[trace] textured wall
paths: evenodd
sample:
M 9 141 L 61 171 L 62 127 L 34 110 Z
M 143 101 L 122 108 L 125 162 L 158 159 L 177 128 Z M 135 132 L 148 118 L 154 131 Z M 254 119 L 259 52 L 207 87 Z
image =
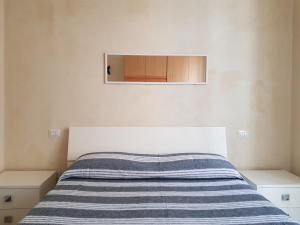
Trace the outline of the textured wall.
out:
M 0 0 L 0 172 L 4 167 L 4 112 L 5 114 L 4 105 L 4 56 L 4 0 Z
M 229 156 L 235 165 L 244 168 L 289 168 L 290 166 L 292 55 L 292 0 L 117 0 L 6 0 L 6 114 L 6 164 L 8 168 L 64 168 L 67 151 L 67 127 L 75 126 L 226 126 L 228 130 L 228 142 Z M 208 54 L 208 72 L 209 84 L 205 86 L 179 86 L 105 85 L 103 71 L 103 52 L 152 53 L 197 53 Z M 49 127 L 61 127 L 64 131 L 62 138 L 58 140 L 48 140 L 47 131 Z M 249 139 L 244 141 L 238 140 L 237 133 L 239 129 L 249 130 Z
M 294 3 L 294 40 L 293 69 L 293 115 L 292 126 L 293 130 L 292 131 L 293 135 L 292 148 L 293 152 L 292 163 L 293 172 L 300 176 L 300 0 L 295 0 Z

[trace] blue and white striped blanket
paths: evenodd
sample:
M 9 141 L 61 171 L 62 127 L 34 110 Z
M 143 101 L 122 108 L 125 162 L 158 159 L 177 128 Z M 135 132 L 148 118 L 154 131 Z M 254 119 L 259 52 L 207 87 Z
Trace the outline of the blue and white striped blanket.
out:
M 297 225 L 284 212 L 277 208 L 251 188 L 247 183 L 229 162 L 221 156 L 209 154 L 193 154 L 149 155 L 121 153 L 93 153 L 81 157 L 62 175 L 55 189 L 49 192 L 45 199 L 41 202 L 22 220 L 20 224 L 47 224 L 51 225 L 66 224 L 78 224 L 82 225 L 93 224 L 179 224 L 201 224 L 214 225 L 251 224 L 262 225 L 266 224 L 279 225 Z

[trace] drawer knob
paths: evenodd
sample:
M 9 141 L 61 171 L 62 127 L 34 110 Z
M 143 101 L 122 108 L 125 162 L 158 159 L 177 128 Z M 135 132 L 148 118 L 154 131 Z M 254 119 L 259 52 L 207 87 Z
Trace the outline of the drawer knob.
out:
M 12 223 L 13 223 L 13 217 L 11 216 L 5 216 L 4 218 L 4 222 L 5 224 Z
M 10 195 L 5 195 L 7 196 L 3 196 L 5 197 L 3 198 L 5 203 L 13 202 L 12 201 L 12 196 Z
M 290 201 L 290 195 L 288 194 L 282 194 L 281 199 L 283 201 Z

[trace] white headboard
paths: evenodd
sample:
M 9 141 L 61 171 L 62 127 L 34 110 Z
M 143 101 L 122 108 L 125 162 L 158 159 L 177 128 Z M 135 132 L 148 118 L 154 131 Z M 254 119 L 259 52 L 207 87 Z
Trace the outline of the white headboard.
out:
M 226 132 L 225 127 L 70 127 L 69 132 L 68 157 L 68 161 L 74 161 L 81 155 L 92 152 L 99 152 L 103 151 L 108 152 L 114 151 L 121 152 L 157 154 L 157 153 L 164 154 L 170 153 L 189 152 L 212 153 L 222 155 L 227 157 Z

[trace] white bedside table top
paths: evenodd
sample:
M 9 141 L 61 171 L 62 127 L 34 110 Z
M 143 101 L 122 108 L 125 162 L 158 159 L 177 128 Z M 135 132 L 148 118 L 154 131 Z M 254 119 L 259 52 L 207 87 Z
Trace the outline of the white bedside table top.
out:
M 0 188 L 38 188 L 46 181 L 51 177 L 56 175 L 55 171 L 46 170 L 48 171 L 16 171 L 8 170 L 1 173 L 0 174 Z
M 300 187 L 300 178 L 293 174 L 287 171 L 283 170 L 242 170 L 240 171 L 239 171 L 242 175 L 258 186 L 273 187 L 279 187 L 277 186 L 284 187 Z

